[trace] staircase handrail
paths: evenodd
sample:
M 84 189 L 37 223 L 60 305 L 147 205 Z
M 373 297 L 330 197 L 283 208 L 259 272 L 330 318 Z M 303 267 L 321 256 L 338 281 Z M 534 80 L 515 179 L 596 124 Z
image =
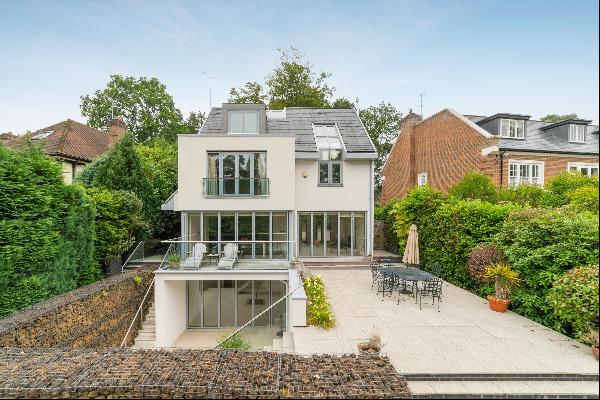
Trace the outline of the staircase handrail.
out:
M 131 252 L 126 261 L 122 264 L 121 270 L 122 274 L 124 272 L 124 268 L 127 264 L 133 255 L 137 250 L 142 243 L 144 243 L 144 241 L 140 241 L 136 246 L 133 252 Z
M 129 336 L 131 329 L 132 329 L 138 315 L 139 313 L 140 317 L 140 325 L 143 321 L 142 320 L 143 316 L 142 314 L 143 306 L 148 296 L 148 295 L 153 287 L 155 280 L 154 276 L 142 300 L 140 305 L 135 314 L 130 324 L 126 334 L 122 342 L 120 347 L 124 347 L 126 345 L 127 337 Z

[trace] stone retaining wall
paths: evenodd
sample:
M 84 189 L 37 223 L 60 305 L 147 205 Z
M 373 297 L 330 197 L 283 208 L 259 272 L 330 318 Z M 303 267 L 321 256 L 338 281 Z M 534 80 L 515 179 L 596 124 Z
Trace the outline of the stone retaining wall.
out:
M 33 347 L 46 348 L 51 347 L 72 348 L 95 347 L 112 347 L 120 345 L 150 283 L 153 277 L 151 270 L 141 269 L 129 273 L 120 274 L 74 290 L 16 312 L 0 320 L 0 347 Z M 129 337 L 129 343 L 132 343 L 141 324 L 136 323 Z M 151 303 L 147 302 L 144 316 Z
M 306 357 L 268 352 L 249 352 L 181 349 L 175 350 L 90 349 L 86 350 L 34 349 L 0 348 L 0 397 L 5 398 L 289 398 L 393 398 L 411 397 L 405 378 L 397 373 L 387 358 L 327 355 Z

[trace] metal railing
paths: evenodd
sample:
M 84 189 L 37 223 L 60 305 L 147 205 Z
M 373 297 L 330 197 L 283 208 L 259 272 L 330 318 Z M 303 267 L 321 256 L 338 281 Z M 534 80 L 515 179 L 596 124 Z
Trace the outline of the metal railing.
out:
M 241 197 L 264 196 L 269 196 L 269 178 L 203 178 L 203 192 L 205 196 L 214 197 Z
M 141 303 L 134 316 L 134 317 L 131 322 L 124 338 L 121 344 L 121 347 L 124 347 L 126 345 L 127 339 L 133 327 L 137 317 L 138 317 L 139 314 L 140 320 L 140 327 L 143 323 L 143 307 L 150 292 L 154 285 L 155 279 L 156 278 L 153 278 L 143 298 Z
M 258 314 L 239 328 L 235 331 L 227 336 L 223 339 L 219 341 L 215 348 L 216 350 L 230 339 L 238 334 L 252 323 L 270 310 L 275 306 L 289 297 L 297 290 L 304 285 L 300 284 L 284 296 L 275 302 L 270 306 Z M 286 320 L 288 317 L 286 313 Z
M 177 269 L 181 266 L 191 264 L 200 267 L 201 263 L 208 264 L 217 263 L 223 254 L 225 245 L 229 243 L 234 243 L 238 245 L 237 262 L 251 261 L 291 261 L 293 257 L 293 248 L 294 242 L 289 240 L 283 241 L 271 240 L 273 241 L 257 240 L 227 240 L 215 241 L 207 240 L 203 241 L 185 240 L 168 240 L 162 242 L 169 245 L 159 269 Z M 194 248 L 197 243 L 202 243 L 206 245 L 206 253 L 201 255 L 196 254 Z
M 130 265 L 137 266 L 144 264 L 156 264 L 160 263 L 166 250 L 167 246 L 159 239 L 143 240 L 139 242 L 123 264 L 121 268 L 123 273 Z

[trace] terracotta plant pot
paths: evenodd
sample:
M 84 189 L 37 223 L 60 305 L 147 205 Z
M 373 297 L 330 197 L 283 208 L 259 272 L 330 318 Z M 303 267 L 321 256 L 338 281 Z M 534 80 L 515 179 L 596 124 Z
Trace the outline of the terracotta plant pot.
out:
M 368 342 L 358 343 L 359 354 L 362 355 L 379 355 L 380 351 L 380 347 L 373 346 Z
M 497 312 L 506 312 L 508 307 L 510 303 L 510 300 L 500 299 L 494 296 L 489 296 L 487 297 L 489 304 L 490 309 Z
M 593 356 L 597 359 L 595 360 L 599 360 L 599 347 L 597 346 L 591 346 Z

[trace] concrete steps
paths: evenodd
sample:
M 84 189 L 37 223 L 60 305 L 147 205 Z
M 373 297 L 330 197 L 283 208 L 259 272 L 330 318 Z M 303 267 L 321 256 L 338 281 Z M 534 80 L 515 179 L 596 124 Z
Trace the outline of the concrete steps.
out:
M 446 398 L 450 399 L 489 398 L 535 398 L 568 399 L 579 398 L 583 399 L 592 398 L 599 398 L 598 375 L 576 374 L 501 374 L 455 375 L 431 374 L 431 376 L 405 375 L 414 398 Z
M 147 349 L 155 347 L 156 335 L 155 310 L 154 304 L 152 304 L 147 314 L 145 319 L 132 347 L 133 348 L 140 348 Z
M 284 332 L 282 337 L 273 339 L 272 345 L 263 347 L 263 351 L 275 352 L 286 353 L 294 353 L 294 349 L 293 334 L 290 332 Z

